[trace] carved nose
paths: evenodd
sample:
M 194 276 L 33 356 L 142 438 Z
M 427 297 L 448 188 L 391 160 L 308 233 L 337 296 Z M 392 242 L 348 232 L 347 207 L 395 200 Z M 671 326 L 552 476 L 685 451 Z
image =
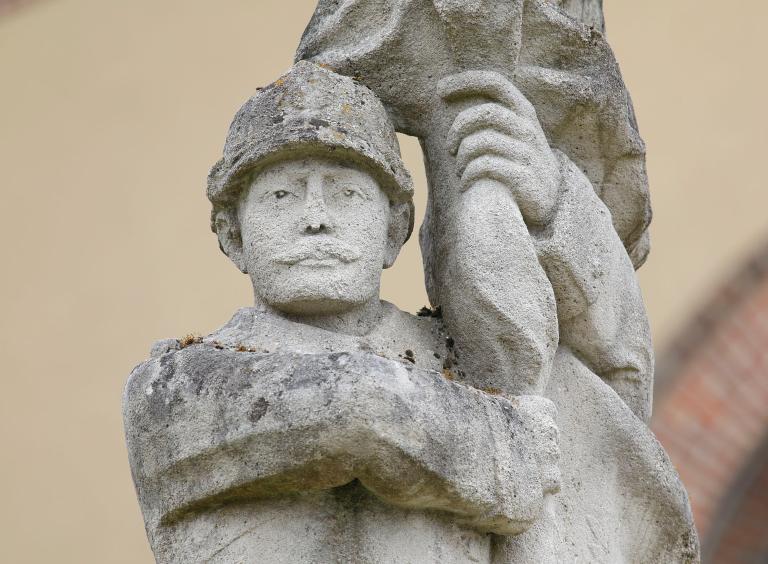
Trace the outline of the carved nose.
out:
M 323 222 L 313 222 L 306 225 L 305 229 L 305 233 L 310 234 L 315 234 L 328 233 L 329 229 L 327 224 Z
M 307 234 L 314 234 L 327 233 L 331 231 L 332 227 L 329 215 L 324 202 L 318 199 L 310 202 L 305 211 L 304 222 L 304 232 Z
M 323 190 L 324 186 L 324 177 L 320 174 L 312 174 L 307 180 L 307 192 L 303 220 L 305 234 L 316 234 L 329 233 L 332 229 L 332 223 L 324 196 Z

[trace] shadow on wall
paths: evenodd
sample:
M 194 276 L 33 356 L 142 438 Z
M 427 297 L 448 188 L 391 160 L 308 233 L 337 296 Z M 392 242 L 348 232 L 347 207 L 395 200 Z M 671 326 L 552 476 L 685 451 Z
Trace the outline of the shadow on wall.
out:
M 0 0 L 0 18 L 24 6 L 29 5 L 34 3 L 39 0 Z

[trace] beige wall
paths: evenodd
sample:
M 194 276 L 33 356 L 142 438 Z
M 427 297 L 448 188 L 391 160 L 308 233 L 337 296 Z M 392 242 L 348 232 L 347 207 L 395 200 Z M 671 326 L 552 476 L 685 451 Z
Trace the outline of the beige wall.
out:
M 3 447 L 0 469 L 0 562 L 126 563 L 150 562 L 122 442 L 120 388 L 133 365 L 145 357 L 152 339 L 211 330 L 250 299 L 248 283 L 219 252 L 207 225 L 208 206 L 203 190 L 207 169 L 218 156 L 229 119 L 242 101 L 289 66 L 301 32 L 312 11 L 313 0 L 47 0 L 0 19 L 0 170 L 2 213 L 0 346 L 2 351 L 0 425 Z M 712 0 L 607 0 L 608 29 L 633 95 L 647 143 L 656 216 L 653 253 L 641 276 L 658 342 L 662 346 L 718 278 L 740 260 L 767 230 L 764 170 L 766 130 L 763 27 L 768 7 L 762 0 L 728 3 Z M 385 275 L 384 296 L 413 311 L 425 302 L 415 238 L 397 267 Z M 423 193 L 424 184 L 417 144 L 410 140 L 403 147 Z

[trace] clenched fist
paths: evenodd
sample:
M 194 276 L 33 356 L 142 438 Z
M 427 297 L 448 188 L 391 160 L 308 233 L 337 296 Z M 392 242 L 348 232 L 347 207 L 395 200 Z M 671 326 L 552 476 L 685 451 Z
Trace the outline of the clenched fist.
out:
M 490 100 L 465 109 L 458 114 L 449 131 L 447 142 L 449 149 L 456 157 L 457 174 L 461 179 L 461 190 L 468 190 L 480 180 L 487 179 L 502 183 L 511 190 L 527 224 L 538 226 L 546 225 L 552 215 L 558 200 L 561 181 L 559 163 L 548 142 L 532 105 L 507 77 L 492 71 L 471 71 L 444 78 L 437 86 L 442 98 L 450 103 L 473 98 Z

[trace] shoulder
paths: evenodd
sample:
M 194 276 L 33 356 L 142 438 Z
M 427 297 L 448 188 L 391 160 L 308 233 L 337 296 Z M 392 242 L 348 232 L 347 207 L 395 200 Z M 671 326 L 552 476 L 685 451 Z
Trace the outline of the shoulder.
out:
M 404 312 L 391 303 L 382 302 L 384 313 L 380 325 L 365 338 L 365 343 L 377 354 L 395 360 L 403 360 L 429 370 L 441 371 L 448 354 L 449 339 L 442 322 L 439 312 L 423 315 L 415 315 Z
M 255 313 L 253 308 L 244 308 L 237 311 L 225 325 L 205 337 L 190 335 L 180 338 L 170 338 L 157 341 L 150 347 L 149 358 L 137 365 L 132 371 L 128 378 L 123 395 L 124 414 L 127 418 L 132 407 L 138 402 L 143 404 L 151 395 L 159 382 L 166 382 L 180 364 L 205 367 L 219 361 L 216 353 L 224 349 L 251 349 L 243 345 L 247 336 L 253 333 L 252 328 L 255 323 Z

